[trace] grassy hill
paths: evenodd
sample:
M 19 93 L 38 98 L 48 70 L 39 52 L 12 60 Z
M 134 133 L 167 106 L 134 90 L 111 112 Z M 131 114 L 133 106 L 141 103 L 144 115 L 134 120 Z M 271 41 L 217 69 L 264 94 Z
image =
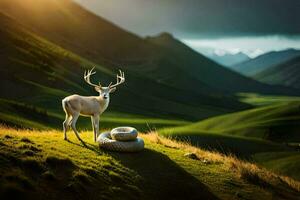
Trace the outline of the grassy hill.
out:
M 236 155 L 240 157 L 252 160 L 270 169 L 293 177 L 299 179 L 299 159 L 297 147 L 300 141 L 299 133 L 300 109 L 299 111 L 300 103 L 299 98 L 293 97 L 259 97 L 253 96 L 244 97 L 242 100 L 255 105 L 259 105 L 259 107 L 253 109 L 211 118 L 195 123 L 183 126 L 167 128 L 159 130 L 160 134 L 181 140 L 188 140 L 193 144 L 208 149 L 214 149 L 220 152 Z
M 299 195 L 300 183 L 286 177 L 280 176 L 257 167 L 252 164 L 240 161 L 232 157 L 228 157 L 215 153 L 204 151 L 186 144 L 159 137 L 155 134 L 140 135 L 144 138 L 146 145 L 145 150 L 139 153 L 122 153 L 110 152 L 99 149 L 92 141 L 91 133 L 85 132 L 80 135 L 88 143 L 88 148 L 82 147 L 71 133 L 69 142 L 62 140 L 62 133 L 54 130 L 41 132 L 37 131 L 17 130 L 9 128 L 1 127 L 0 132 L 0 173 L 0 193 L 1 199 L 13 198 L 32 199 L 80 199 L 84 198 L 93 199 L 203 199 L 273 199 L 297 199 Z M 194 157 L 183 156 L 187 153 L 194 153 Z
M 257 108 L 212 118 L 188 125 L 168 130 L 168 129 L 162 131 L 165 132 L 170 132 L 173 134 L 177 133 L 182 134 L 206 132 L 210 133 L 231 135 L 262 139 L 280 142 L 300 142 L 300 138 L 298 133 L 300 116 L 299 101 L 294 102 L 278 103 L 278 104 L 267 106 Z
M 300 174 L 299 170 L 300 162 L 300 158 L 299 151 L 296 151 L 292 152 L 270 152 L 254 154 L 252 158 L 253 158 L 253 160 L 261 165 L 278 173 L 284 174 L 288 176 L 293 177 L 297 180 L 300 180 Z
M 259 56 L 253 59 L 231 66 L 231 70 L 232 69 L 243 74 L 248 76 L 252 76 L 265 70 L 272 66 L 281 64 L 282 63 L 287 62 L 287 61 L 300 55 L 300 51 L 298 50 L 290 49 L 286 49 L 288 50 L 269 52 L 267 53 Z
M 299 52 L 299 56 L 293 58 L 283 63 L 273 66 L 269 67 L 266 69 L 260 72 L 253 75 L 253 78 L 262 82 L 274 85 L 283 85 L 300 89 L 300 54 Z

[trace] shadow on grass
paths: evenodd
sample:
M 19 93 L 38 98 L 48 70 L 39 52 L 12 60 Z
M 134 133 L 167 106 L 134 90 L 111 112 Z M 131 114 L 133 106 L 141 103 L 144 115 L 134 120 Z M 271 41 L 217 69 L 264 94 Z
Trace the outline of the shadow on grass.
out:
M 138 186 L 143 191 L 144 195 L 147 199 L 174 199 L 172 200 L 181 199 L 219 199 L 202 183 L 184 170 L 167 156 L 159 152 L 145 148 L 142 152 L 134 153 L 114 152 L 100 149 L 97 145 L 88 143 L 85 147 L 81 144 L 70 141 L 70 143 L 86 148 L 99 154 L 103 154 L 104 153 L 111 156 L 118 161 L 124 166 L 136 172 L 141 177 L 141 181 Z
M 102 152 L 97 145 L 91 143 L 85 142 L 78 141 L 80 142 L 78 143 L 74 142 L 70 140 L 66 140 L 66 142 L 67 142 L 74 145 L 81 147 L 86 148 L 99 154 L 103 154 L 103 150 Z
M 190 174 L 185 171 L 167 156 L 159 152 L 148 149 L 144 149 L 142 152 L 136 153 L 124 153 L 112 152 L 104 151 L 113 157 L 117 160 L 121 162 L 121 164 L 133 170 L 142 177 L 140 188 L 145 194 L 149 199 L 219 199 L 212 194 L 206 186 Z

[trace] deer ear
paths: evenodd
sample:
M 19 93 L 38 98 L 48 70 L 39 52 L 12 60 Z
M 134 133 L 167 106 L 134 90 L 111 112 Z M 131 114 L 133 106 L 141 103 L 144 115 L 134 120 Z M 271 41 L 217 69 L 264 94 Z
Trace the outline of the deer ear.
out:
M 109 93 L 111 93 L 115 92 L 116 88 L 115 86 L 113 89 L 112 87 L 109 91 Z
M 95 89 L 98 93 L 99 92 L 101 91 L 101 88 L 98 86 L 96 86 Z

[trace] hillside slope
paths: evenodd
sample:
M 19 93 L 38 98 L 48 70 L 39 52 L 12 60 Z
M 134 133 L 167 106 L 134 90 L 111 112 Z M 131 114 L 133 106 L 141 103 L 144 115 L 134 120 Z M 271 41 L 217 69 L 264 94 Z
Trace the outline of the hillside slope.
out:
M 290 98 L 286 97 L 281 100 L 279 99 L 275 100 L 271 99 L 268 106 L 261 106 L 257 108 L 207 119 L 193 124 L 183 126 L 167 128 L 159 130 L 160 134 L 181 140 L 188 140 L 193 144 L 208 149 L 214 149 L 222 153 L 233 154 L 239 157 L 251 160 L 278 173 L 285 174 L 299 180 L 300 163 L 299 150 L 298 148 L 300 140 L 299 130 L 300 126 L 300 104 L 299 98 Z M 260 105 L 263 100 L 255 98 Z
M 278 65 L 287 61 L 300 55 L 300 51 L 298 50 L 293 49 L 289 49 L 287 50 L 270 52 L 259 56 L 253 59 L 231 66 L 231 70 L 232 69 L 243 74 L 248 76 L 252 76 L 267 69 L 272 66 L 277 65 Z
M 293 58 L 283 63 L 273 66 L 270 67 L 260 72 L 253 75 L 253 78 L 262 82 L 274 85 L 283 85 L 300 89 L 300 54 L 299 52 L 299 56 Z
M 300 119 L 300 102 L 296 100 L 292 102 L 276 103 L 272 105 L 257 108 L 230 114 L 228 114 L 211 118 L 195 123 L 181 127 L 166 129 L 161 132 L 175 134 L 177 133 L 182 135 L 190 133 L 210 133 L 230 135 L 239 136 L 262 139 L 283 143 L 284 142 L 300 142 L 300 136 L 298 131 L 300 127 L 299 121 Z
M 21 101 L 35 107 L 39 107 L 62 115 L 60 104 L 62 98 L 72 93 L 78 93 L 82 95 L 96 95 L 95 91 L 84 82 L 82 76 L 85 69 L 96 65 L 97 74 L 93 80 L 101 80 L 102 84 L 107 84 L 115 79 L 114 69 L 104 65 L 100 65 L 59 46 L 31 32 L 24 26 L 5 14 L 0 13 L 1 48 L 1 72 L 2 76 L 0 90 L 1 88 L 1 98 L 16 101 Z M 123 112 L 162 118 L 177 118 L 191 120 L 195 120 L 250 107 L 245 104 L 239 102 L 232 97 L 223 95 L 217 92 L 210 94 L 205 90 L 198 89 L 201 92 L 191 92 L 190 87 L 181 89 L 162 83 L 156 81 L 144 74 L 137 73 L 131 70 L 126 70 L 127 81 L 125 85 L 121 86 L 117 93 L 112 96 L 112 100 L 109 109 L 113 111 Z
M 286 174 L 284 175 L 292 177 L 295 179 L 299 181 L 300 179 L 300 172 L 299 168 L 300 164 L 300 156 L 298 151 L 293 151 L 295 152 L 271 152 L 254 154 L 252 158 L 256 162 L 263 166 L 276 172 L 277 173 Z
M 146 40 L 153 44 L 162 47 L 166 54 L 163 61 L 168 71 L 167 73 L 170 80 L 170 82 L 176 80 L 176 82 L 181 79 L 188 79 L 182 75 L 193 77 L 183 86 L 187 85 L 198 86 L 196 87 L 192 87 L 194 92 L 199 87 L 202 91 L 203 84 L 206 87 L 212 88 L 208 94 L 212 93 L 218 94 L 214 92 L 222 92 L 226 94 L 234 94 L 237 92 L 254 92 L 270 94 L 297 94 L 299 91 L 294 91 L 284 87 L 271 87 L 268 85 L 262 84 L 254 80 L 241 75 L 222 66 L 216 63 L 195 51 L 175 38 L 170 33 L 163 33 L 153 37 L 147 37 Z M 181 73 L 174 73 L 172 78 L 172 72 L 174 69 L 173 64 L 180 69 Z M 203 83 L 201 84 L 195 84 L 189 81 L 195 79 Z M 155 72 L 150 73 L 155 75 Z M 168 80 L 165 77 L 163 80 Z
M 146 74 L 153 80 L 166 85 L 182 90 L 186 90 L 195 94 L 204 95 L 211 94 L 217 96 L 221 95 L 220 91 L 223 91 L 223 95 L 242 91 L 255 92 L 275 93 L 288 92 L 287 88 L 275 88 L 264 85 L 226 69 L 192 50 L 177 40 L 171 40 L 169 44 L 162 49 L 160 43 L 153 40 L 160 40 L 160 37 L 149 40 L 145 40 L 121 29 L 100 17 L 89 12 L 70 0 L 2 0 L 0 3 L 0 10 L 5 13 L 11 16 L 37 34 L 71 51 L 98 63 L 115 69 L 119 67 L 138 73 L 140 76 Z M 198 85 L 191 89 L 190 85 Z M 174 45 L 179 49 L 170 48 Z
M 25 117 L 27 121 L 42 122 L 47 126 L 59 127 L 63 117 L 63 113 L 60 104 L 61 99 L 70 94 L 74 93 L 78 93 L 82 95 L 96 95 L 96 92 L 84 82 L 82 76 L 85 69 L 95 65 L 97 72 L 95 79 L 107 84 L 116 78 L 114 72 L 108 67 L 97 64 L 48 41 L 32 33 L 14 20 L 6 15 L 0 13 L 0 43 L 2 47 L 0 55 L 1 73 L 0 95 L 1 101 L 0 105 L 2 114 L 15 115 L 19 117 Z M 167 118 L 197 119 L 215 115 L 230 111 L 247 107 L 243 104 L 231 98 L 224 99 L 224 103 L 219 103 L 220 98 L 194 94 L 158 83 L 144 76 L 139 76 L 134 73 L 126 71 L 127 83 L 119 88 L 118 92 L 112 96 L 110 110 L 148 116 L 152 117 Z M 40 114 L 40 117 L 33 115 L 33 113 L 40 109 L 45 114 Z M 39 128 L 42 126 L 31 123 L 33 127 Z M 3 123 L 4 118 L 8 120 L 8 116 L 1 117 Z M 19 108 L 18 102 L 25 104 Z M 14 121 L 14 125 L 17 120 L 9 120 L 10 122 Z M 149 88 L 145 94 L 145 87 Z M 50 114 L 53 111 L 57 116 Z M 27 103 L 27 107 L 32 107 L 31 109 L 25 108 Z M 180 96 L 176 95 L 179 93 L 183 94 Z M 30 127 L 30 124 L 24 127 Z M 19 125 L 23 123 L 16 123 Z
M 225 157 L 219 154 L 207 152 L 187 145 L 160 138 L 153 134 L 142 135 L 146 143 L 146 149 L 139 153 L 131 154 L 103 151 L 93 144 L 91 135 L 87 133 L 80 134 L 89 144 L 89 148 L 82 147 L 71 133 L 69 142 L 63 141 L 61 132 L 54 131 L 40 132 L 9 129 L 1 127 L 0 132 L 0 173 L 0 193 L 1 199 L 11 198 L 34 199 L 80 199 L 84 198 L 93 199 L 215 199 L 270 199 L 275 197 L 279 199 L 296 199 L 299 195 L 299 183 L 291 179 L 274 174 L 248 163 L 245 163 L 230 157 Z M 198 159 L 192 159 L 183 155 L 188 152 L 194 152 Z

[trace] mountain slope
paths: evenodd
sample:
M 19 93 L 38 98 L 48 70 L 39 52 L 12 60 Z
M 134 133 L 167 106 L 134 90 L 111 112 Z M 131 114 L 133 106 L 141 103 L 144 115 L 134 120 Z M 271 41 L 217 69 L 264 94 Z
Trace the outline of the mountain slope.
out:
M 234 70 L 248 76 L 252 76 L 274 65 L 278 65 L 287 61 L 295 57 L 300 55 L 300 50 L 289 49 L 287 50 L 270 52 L 257 57 L 248 61 L 240 63 L 231 67 Z
M 223 91 L 223 95 L 237 92 L 238 91 L 277 93 L 285 92 L 287 88 L 274 88 L 264 85 L 223 68 L 187 47 L 177 40 L 169 40 L 181 50 L 170 49 L 170 45 L 162 49 L 160 43 L 153 40 L 159 40 L 159 37 L 150 41 L 142 39 L 117 27 L 103 19 L 89 12 L 70 0 L 34 0 L 2 0 L 0 4 L 0 10 L 15 18 L 34 32 L 59 45 L 80 55 L 104 65 L 113 68 L 120 66 L 126 70 L 135 72 L 140 76 L 146 74 L 153 80 L 161 83 L 182 90 L 186 90 L 201 95 L 207 95 L 209 90 L 217 96 Z M 189 87 L 191 85 L 198 85 L 194 88 Z
M 93 15 L 69 1 L 41 1 L 33 6 L 29 6 L 31 0 L 23 1 L 4 1 L 0 1 L 0 9 L 10 14 L 8 18 L 5 14 L 1 15 L 2 31 L 1 42 L 5 48 L 2 52 L 2 65 L 10 66 L 10 68 L 2 68 L 5 78 L 1 87 L 2 98 L 24 101 L 28 103 L 33 103 L 37 106 L 44 107 L 47 103 L 47 109 L 60 110 L 59 102 L 62 97 L 70 93 L 95 94 L 92 89 L 86 90 L 87 86 L 82 79 L 83 67 L 89 68 L 93 66 L 97 66 L 98 73 L 95 78 L 106 84 L 115 79 L 113 73 L 117 71 L 116 66 L 112 67 L 111 63 L 118 61 L 118 56 L 110 63 L 97 58 L 106 55 L 101 53 L 98 48 L 106 49 L 106 44 L 95 45 L 95 40 L 89 42 L 95 46 L 94 52 L 99 56 L 81 51 L 82 49 L 89 48 L 94 49 L 85 40 L 92 38 L 89 34 L 104 35 L 106 40 L 112 37 L 121 38 L 110 45 L 113 49 L 120 50 L 120 46 L 127 41 L 123 36 L 105 33 L 105 31 L 120 32 L 129 38 L 135 38 L 133 42 L 129 39 L 129 43 L 136 43 L 159 50 L 160 48 L 124 31 Z M 239 102 L 229 95 L 224 95 L 188 75 L 181 78 L 181 82 L 172 78 L 172 84 L 168 81 L 162 83 L 153 77 L 145 74 L 143 70 L 148 68 L 139 65 L 137 69 L 126 69 L 127 82 L 116 94 L 116 98 L 112 98 L 110 109 L 130 113 L 153 116 L 179 118 L 194 120 L 249 107 Z M 76 29 L 82 29 L 93 32 L 82 36 L 86 39 L 75 36 L 77 41 L 71 41 L 72 37 L 65 37 L 63 41 L 58 38 L 63 37 L 68 32 L 76 33 Z M 76 19 L 76 26 L 65 26 L 61 23 L 72 24 L 66 14 L 67 9 L 72 13 L 77 13 L 70 19 Z M 138 55 L 137 59 L 146 65 L 152 61 L 146 55 Z M 47 23 L 37 15 L 41 14 L 39 8 L 47 9 L 42 15 L 50 15 Z M 38 33 L 45 37 L 69 48 L 68 50 L 37 35 Z M 69 79 L 68 73 L 72 76 L 72 80 L 77 86 L 63 83 Z M 189 84 L 199 85 L 196 90 L 186 86 Z M 172 69 L 173 74 L 180 74 L 180 69 Z M 16 81 L 16 76 L 20 76 L 26 83 L 19 83 L 19 77 Z M 26 15 L 21 18 L 14 16 L 15 8 L 18 15 Z M 29 48 L 35 58 L 23 49 Z M 57 94 L 50 96 L 48 88 L 55 89 L 50 91 Z M 91 29 L 83 28 L 82 24 L 88 24 Z M 75 56 L 75 61 L 69 56 L 63 56 L 70 54 Z M 28 98 L 29 94 L 35 97 L 33 101 Z M 54 55 L 48 55 L 49 48 Z M 82 22 L 86 19 L 85 15 L 90 19 L 86 22 Z M 20 20 L 22 25 L 12 18 Z M 21 38 L 15 43 L 15 37 Z M 44 28 L 50 28 L 54 29 L 45 31 Z M 77 44 L 85 47 L 76 48 Z M 98 61 L 91 61 L 84 56 Z M 56 58 L 57 54 L 64 59 Z M 41 91 L 48 93 L 42 96 Z M 156 64 L 157 72 L 161 72 Z M 56 28 L 62 34 L 57 34 Z M 120 56 L 126 56 L 127 51 Z M 23 84 L 30 85 L 28 89 Z M 40 69 L 35 71 L 32 67 Z M 164 77 L 163 73 L 157 75 Z M 157 62 L 163 62 L 161 58 Z M 26 23 L 22 20 L 31 21 Z M 137 53 L 141 51 L 134 49 Z M 73 53 L 73 50 L 80 54 Z M 152 64 L 148 69 L 153 68 Z M 10 89 L 15 88 L 16 92 Z M 26 13 L 31 13 L 28 17 Z M 72 67 L 77 68 L 72 71 Z M 63 71 L 68 70 L 67 74 Z
M 106 84 L 115 79 L 113 71 L 109 68 L 102 65 L 99 65 L 46 40 L 34 34 L 27 30 L 21 25 L 6 15 L 0 13 L 1 55 L 1 73 L 2 77 L 0 86 L 2 99 L 9 99 L 17 102 L 20 101 L 33 107 L 31 108 L 43 108 L 43 112 L 50 111 L 59 114 L 61 118 L 57 118 L 52 123 L 46 120 L 46 124 L 49 123 L 58 127 L 62 119 L 62 111 L 60 106 L 60 102 L 62 98 L 72 93 L 78 93 L 84 95 L 96 94 L 83 80 L 82 75 L 85 69 L 82 67 L 96 66 L 97 73 L 94 79 Z M 190 94 L 190 92 L 170 87 L 156 82 L 144 76 L 140 76 L 127 70 L 126 74 L 128 82 L 113 95 L 110 110 L 162 118 L 174 118 L 197 119 L 218 114 L 246 107 L 242 104 L 231 98 L 220 103 L 219 98 L 207 95 Z M 25 113 L 19 109 L 5 109 L 1 103 L 2 113 L 20 115 L 22 112 L 27 114 L 23 117 L 28 117 L 34 121 L 39 121 L 39 116 L 35 119 L 30 117 L 30 108 Z M 41 119 L 49 118 L 44 115 Z M 9 105 L 20 106 L 13 104 L 6 104 Z M 178 93 L 183 94 L 178 97 Z M 144 92 L 147 87 L 147 93 Z M 50 118 L 55 117 L 52 114 Z
M 192 77 L 192 78 L 202 82 L 204 85 L 214 89 L 213 92 L 220 91 L 226 94 L 230 94 L 243 91 L 256 91 L 259 93 L 277 93 L 281 94 L 286 93 L 295 94 L 299 93 L 297 91 L 293 91 L 283 87 L 271 87 L 267 85 L 258 82 L 252 79 L 250 79 L 219 65 L 203 56 L 184 44 L 179 41 L 171 35 L 167 33 L 163 33 L 159 35 L 154 37 L 147 37 L 146 40 L 154 44 L 164 47 L 167 52 L 167 56 L 164 58 L 166 63 L 164 66 L 171 67 L 166 74 L 169 74 L 170 79 L 177 79 L 179 74 L 171 76 L 172 70 L 175 70 L 171 64 L 173 64 L 180 68 L 181 72 Z M 192 89 L 196 89 L 200 86 L 198 85 Z M 196 85 L 191 82 L 189 85 Z M 152 74 L 156 74 L 153 71 Z
M 68 199 L 80 199 L 84 198 L 93 199 L 235 199 L 270 199 L 275 197 L 279 199 L 296 199 L 299 194 L 299 183 L 287 177 L 279 176 L 264 169 L 259 168 L 252 164 L 218 154 L 209 152 L 184 144 L 161 138 L 154 134 L 140 134 L 145 141 L 145 149 L 141 152 L 132 154 L 104 151 L 92 142 L 92 138 L 89 132 L 82 133 L 81 137 L 88 142 L 88 148 L 81 146 L 72 133 L 69 142 L 62 140 L 62 133 L 54 130 L 41 132 L 37 131 L 18 130 L 0 127 L 0 159 L 1 163 L 0 168 L 0 199 Z M 194 151 L 195 159 L 183 155 Z
M 262 82 L 274 85 L 283 85 L 300 89 L 300 53 L 299 56 L 293 58 L 281 64 L 276 65 L 268 68 L 260 72 L 253 75 L 253 78 Z

